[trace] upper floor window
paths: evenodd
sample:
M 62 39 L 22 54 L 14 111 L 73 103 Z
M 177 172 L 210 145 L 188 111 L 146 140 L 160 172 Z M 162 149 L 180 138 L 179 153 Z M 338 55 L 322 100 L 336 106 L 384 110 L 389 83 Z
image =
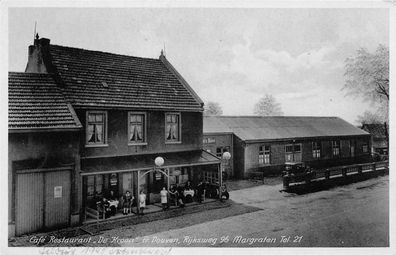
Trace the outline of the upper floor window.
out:
M 321 146 L 320 142 L 312 142 L 312 150 L 313 158 L 320 158 L 321 150 Z
M 270 146 L 268 145 L 264 145 L 266 146 L 260 146 L 259 149 L 259 164 L 270 164 Z
M 138 113 L 130 112 L 129 115 L 129 123 L 128 132 L 129 130 L 128 142 L 129 144 L 133 144 L 144 143 L 146 140 L 146 134 L 145 129 L 146 131 L 145 125 L 146 121 L 146 117 L 145 113 Z
M 176 142 L 180 141 L 180 114 L 176 113 L 167 113 L 166 116 L 166 123 L 165 127 L 166 129 L 165 133 L 166 141 L 169 142 Z
M 107 120 L 107 113 L 105 112 L 99 112 L 95 111 L 90 112 L 90 110 L 87 114 L 86 136 L 86 141 L 88 145 L 93 145 L 104 144 L 106 143 L 105 138 L 106 140 L 106 132 L 107 126 L 106 128 Z
M 332 141 L 332 152 L 333 156 L 339 156 L 340 154 L 340 141 Z

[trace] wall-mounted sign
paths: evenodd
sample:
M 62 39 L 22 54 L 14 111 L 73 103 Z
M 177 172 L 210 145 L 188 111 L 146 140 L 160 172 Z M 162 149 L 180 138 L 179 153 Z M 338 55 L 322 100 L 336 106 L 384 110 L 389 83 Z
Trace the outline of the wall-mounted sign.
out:
M 211 137 L 207 138 L 204 138 L 203 141 L 204 144 L 215 143 L 216 142 L 215 138 L 209 138 Z
M 155 179 L 157 180 L 161 180 L 162 179 L 162 175 L 161 172 L 156 172 L 155 175 Z
M 110 179 L 110 185 L 112 186 L 116 186 L 117 185 L 118 177 L 117 179 L 117 174 L 111 174 Z
M 62 196 L 62 186 L 55 186 L 54 189 L 54 198 L 61 198 Z

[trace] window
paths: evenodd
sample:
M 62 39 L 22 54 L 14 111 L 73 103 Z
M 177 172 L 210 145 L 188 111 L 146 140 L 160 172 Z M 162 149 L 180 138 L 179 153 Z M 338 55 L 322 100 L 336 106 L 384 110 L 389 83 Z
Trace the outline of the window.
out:
M 260 146 L 259 149 L 259 164 L 270 164 L 270 146 L 268 145 L 264 146 Z
M 301 162 L 302 158 L 302 144 L 300 143 L 295 143 L 291 144 L 286 144 L 285 147 L 285 162 Z
M 339 156 L 340 154 L 340 141 L 332 141 L 332 148 L 333 156 Z
M 105 139 L 106 139 L 105 135 L 106 129 L 107 116 L 106 112 L 87 112 L 87 121 L 86 140 L 88 145 L 106 144 L 104 143 L 106 143 Z
M 367 144 L 363 144 L 362 147 L 362 152 L 364 153 L 368 153 L 368 145 Z
M 167 143 L 168 142 L 176 142 L 180 141 L 180 114 L 175 113 L 177 114 L 171 113 L 173 114 L 166 114 L 166 132 L 165 134 Z
M 222 147 L 218 147 L 217 149 L 216 147 L 216 156 L 220 158 L 222 157 Z
M 129 113 L 129 126 L 128 131 L 129 129 L 128 143 L 131 144 L 135 144 L 144 143 L 146 140 L 146 131 L 145 127 L 146 115 L 143 113 L 135 113 L 131 112 L 133 113 Z
M 312 142 L 312 150 L 313 158 L 320 158 L 321 156 L 320 157 L 321 151 L 321 147 L 320 142 Z
M 87 197 L 90 198 L 97 196 L 102 196 L 103 190 L 103 176 L 101 175 L 90 175 L 92 176 L 87 176 Z
M 216 156 L 220 158 L 222 158 L 225 151 L 226 152 L 230 152 L 231 154 L 230 150 L 230 146 L 227 146 L 223 147 L 217 147 L 216 150 Z
M 217 172 L 204 171 L 203 174 L 203 181 L 210 183 L 215 183 L 219 182 L 219 178 L 217 177 L 219 177 Z

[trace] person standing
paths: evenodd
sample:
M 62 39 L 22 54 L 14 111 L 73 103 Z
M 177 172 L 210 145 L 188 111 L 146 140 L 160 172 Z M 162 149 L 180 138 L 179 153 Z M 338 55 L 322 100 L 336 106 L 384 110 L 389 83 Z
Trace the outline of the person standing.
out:
M 202 203 L 204 194 L 204 185 L 202 181 L 201 180 L 197 186 L 197 198 L 199 203 Z
M 139 199 L 140 213 L 142 215 L 144 215 L 144 210 L 146 206 L 146 195 L 143 190 L 141 190 L 139 195 Z
M 222 184 L 221 188 L 220 189 L 221 192 L 219 193 L 221 194 L 220 201 L 223 201 L 225 197 L 225 200 L 228 200 L 229 198 L 229 194 L 227 188 L 225 184 Z
M 128 190 L 127 190 L 123 197 L 123 214 L 126 215 L 130 212 L 131 212 L 132 200 L 133 202 L 134 198 Z
M 160 196 L 161 200 L 162 208 L 164 211 L 167 209 L 168 205 L 167 196 L 168 196 L 168 192 L 164 186 L 163 188 L 160 192 Z
M 178 192 L 175 186 L 176 185 L 172 185 L 169 191 L 170 199 L 170 203 L 172 200 L 175 204 L 176 207 L 178 203 Z

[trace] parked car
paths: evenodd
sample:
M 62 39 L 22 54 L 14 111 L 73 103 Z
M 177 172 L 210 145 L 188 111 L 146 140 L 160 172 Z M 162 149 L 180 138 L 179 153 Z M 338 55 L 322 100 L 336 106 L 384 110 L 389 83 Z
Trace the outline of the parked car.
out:
M 288 183 L 293 182 L 308 182 L 315 177 L 316 174 L 314 170 L 308 166 L 301 162 L 286 162 L 285 165 L 285 169 L 282 174 L 284 181 L 287 181 Z

